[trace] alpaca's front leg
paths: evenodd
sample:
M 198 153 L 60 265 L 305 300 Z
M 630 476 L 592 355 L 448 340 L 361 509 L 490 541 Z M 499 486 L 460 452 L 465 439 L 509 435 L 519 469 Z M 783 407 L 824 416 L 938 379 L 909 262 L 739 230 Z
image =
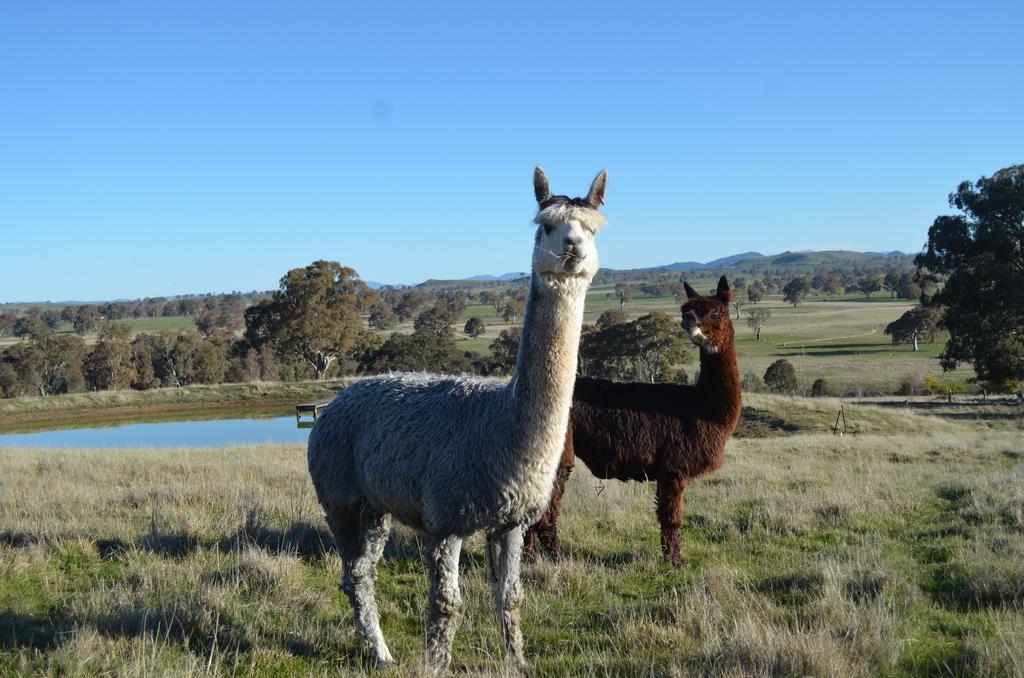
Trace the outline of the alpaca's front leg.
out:
M 554 562 L 560 561 L 560 548 L 558 536 L 558 523 L 560 512 L 560 507 L 575 460 L 572 422 L 570 420 L 563 455 L 559 463 L 548 508 L 540 519 L 526 531 L 523 556 L 532 563 L 540 554 L 539 548 L 543 548 Z
M 462 543 L 462 538 L 452 535 L 432 542 L 429 546 L 427 557 L 427 566 L 430 583 L 429 602 L 429 614 L 426 632 L 427 665 L 435 674 L 445 671 L 451 663 L 451 649 L 458 621 L 458 616 L 462 603 L 459 589 L 458 574 L 459 559 Z
M 516 526 L 506 531 L 488 536 L 488 550 L 489 560 L 493 560 L 492 571 L 490 579 L 499 617 L 501 619 L 503 638 L 506 651 L 506 662 L 514 669 L 521 670 L 527 667 L 523 654 L 523 642 L 519 624 L 519 608 L 522 601 L 522 593 L 520 581 L 520 564 L 526 526 Z
M 541 547 L 553 561 L 558 562 L 560 558 L 560 545 L 558 535 L 558 523 L 560 512 L 560 507 L 573 466 L 559 466 L 556 476 L 551 501 L 548 508 L 541 518 L 533 525 L 528 530 L 525 537 L 524 554 L 527 560 L 531 562 L 537 558 Z
M 661 527 L 661 543 L 664 557 L 676 568 L 681 567 L 680 538 L 680 529 L 682 521 L 683 510 L 682 497 L 688 482 L 686 478 L 669 477 L 658 479 L 657 484 L 657 492 L 656 499 L 658 516 Z

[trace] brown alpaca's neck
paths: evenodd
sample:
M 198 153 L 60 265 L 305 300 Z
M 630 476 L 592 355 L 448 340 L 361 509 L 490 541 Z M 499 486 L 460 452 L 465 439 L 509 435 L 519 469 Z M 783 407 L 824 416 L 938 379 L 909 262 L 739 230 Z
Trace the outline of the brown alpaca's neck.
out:
M 741 408 L 741 386 L 734 345 L 729 341 L 728 344 L 718 352 L 713 354 L 701 348 L 700 355 L 700 375 L 694 389 L 701 394 L 711 408 L 721 413 L 723 423 L 732 426 L 738 420 Z

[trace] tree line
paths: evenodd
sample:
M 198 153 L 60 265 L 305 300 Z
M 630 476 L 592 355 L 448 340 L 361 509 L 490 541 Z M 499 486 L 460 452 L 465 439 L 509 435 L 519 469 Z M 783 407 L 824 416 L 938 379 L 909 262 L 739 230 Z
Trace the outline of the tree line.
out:
M 246 307 L 267 294 L 257 292 L 245 293 L 234 292 L 227 294 L 211 294 L 173 299 L 151 298 L 125 302 L 67 305 L 59 309 L 32 306 L 20 313 L 10 310 L 0 310 L 0 338 L 12 336 L 24 339 L 41 339 L 60 330 L 65 323 L 70 324 L 75 333 L 82 335 L 93 333 L 105 322 L 149 318 L 185 317 L 192 319 L 203 334 L 211 334 L 215 329 L 240 330 L 243 326 L 243 312 Z
M 489 289 L 472 298 L 463 291 L 371 290 L 352 269 L 331 261 L 317 261 L 306 267 L 293 269 L 283 277 L 278 290 L 243 309 L 237 296 L 225 296 L 199 313 L 196 330 L 133 334 L 127 323 L 102 319 L 95 325 L 96 341 L 90 346 L 80 334 L 57 333 L 31 309 L 13 322 L 31 322 L 33 330 L 21 341 L 0 352 L 0 393 L 5 397 L 48 395 L 88 390 L 143 389 L 229 382 L 318 379 L 354 374 L 374 374 L 391 371 L 427 371 L 505 376 L 514 370 L 520 335 L 519 327 L 504 330 L 491 342 L 489 355 L 455 348 L 455 323 L 470 300 L 487 303 L 510 321 L 517 321 L 524 311 L 526 287 L 516 285 L 501 293 Z M 622 312 L 604 314 L 595 327 L 587 328 L 582 345 L 590 375 L 655 380 L 677 379 L 676 364 L 687 360 L 679 324 L 661 312 L 630 322 Z M 414 332 L 385 335 L 378 331 L 412 319 Z M 463 330 L 478 337 L 485 330 L 482 320 L 472 317 Z M 83 305 L 77 312 L 91 315 L 95 310 Z

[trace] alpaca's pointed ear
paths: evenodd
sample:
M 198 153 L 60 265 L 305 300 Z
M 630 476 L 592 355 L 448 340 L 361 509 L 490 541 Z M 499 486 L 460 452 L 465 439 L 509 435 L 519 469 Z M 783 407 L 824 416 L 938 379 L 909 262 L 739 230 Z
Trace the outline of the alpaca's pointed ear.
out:
M 533 177 L 535 195 L 537 202 L 541 203 L 551 197 L 549 182 L 548 178 L 543 168 L 538 164 L 534 171 L 534 179 Z
M 732 296 L 732 291 L 729 286 L 726 276 L 721 276 L 717 286 L 716 297 L 718 299 L 725 303 L 730 303 Z
M 593 181 L 586 199 L 589 204 L 596 209 L 603 205 L 607 186 L 607 170 L 602 169 L 598 174 Z
M 684 289 L 688 299 L 696 298 L 700 296 L 689 283 L 684 281 Z

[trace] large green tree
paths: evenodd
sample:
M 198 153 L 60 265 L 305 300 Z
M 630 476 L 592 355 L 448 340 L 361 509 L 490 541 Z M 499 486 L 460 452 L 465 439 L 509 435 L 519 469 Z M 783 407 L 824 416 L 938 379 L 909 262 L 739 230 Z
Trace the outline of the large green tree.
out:
M 618 282 L 614 288 L 614 293 L 620 303 L 620 310 L 622 310 L 625 304 L 632 300 L 636 293 L 637 289 L 633 284 L 625 282 Z
M 73 327 L 78 334 L 83 335 L 93 331 L 99 326 L 103 319 L 99 312 L 98 306 L 93 305 L 82 305 L 73 311 L 72 321 Z
M 525 303 L 519 299 L 511 299 L 506 304 L 502 312 L 502 318 L 508 322 L 517 322 L 518 318 L 522 316 L 525 311 Z
M 14 312 L 7 311 L 3 312 L 0 312 L 0 338 L 8 334 L 12 334 L 17 319 L 17 315 Z
M 942 316 L 942 308 L 934 306 L 917 306 L 904 313 L 901 317 L 887 325 L 884 331 L 885 334 L 891 336 L 893 344 L 911 343 L 915 352 L 919 350 L 918 344 L 920 339 L 927 337 L 929 341 L 934 341 Z
M 337 360 L 347 356 L 365 329 L 360 314 L 377 300 L 377 296 L 358 276 L 356 271 L 333 261 L 318 260 L 303 268 L 292 269 L 281 279 L 279 288 L 270 299 L 250 307 L 245 314 L 247 339 L 254 347 L 269 341 L 280 355 L 301 360 L 311 366 L 320 381 Z
M 0 353 L 0 392 L 6 398 L 40 394 L 42 386 L 38 366 L 41 356 L 36 342 L 22 342 Z
M 86 351 L 84 341 L 79 336 L 63 334 L 49 336 L 38 342 L 38 361 L 36 367 L 39 374 L 39 391 L 42 396 L 71 392 L 81 390 L 85 383 L 82 369 L 83 361 Z
M 870 295 L 881 290 L 885 283 L 885 279 L 880 274 L 868 274 L 857 278 L 856 285 L 857 290 L 864 294 L 866 299 L 870 299 Z
M 790 394 L 794 393 L 799 389 L 799 385 L 795 369 L 791 363 L 785 359 L 779 359 L 769 365 L 764 376 L 764 383 L 772 390 L 777 392 Z
M 498 336 L 489 346 L 492 352 L 493 360 L 489 374 L 511 374 L 515 369 L 521 336 L 521 328 L 513 327 L 501 331 Z
M 1001 169 L 990 177 L 983 177 L 973 184 L 964 181 L 950 197 L 950 204 L 962 213 L 937 217 L 930 228 L 926 249 L 914 259 L 920 270 L 941 282 L 941 287 L 926 300 L 929 305 L 946 307 L 943 324 L 951 335 L 940 358 L 944 369 L 953 369 L 961 362 L 973 364 L 978 379 L 1010 387 L 1024 380 L 1024 272 L 1024 164 Z
M 25 314 L 17 318 L 14 323 L 12 332 L 15 336 L 25 339 L 41 340 L 51 334 L 52 330 L 43 318 L 39 310 L 33 307 L 28 310 Z
M 471 317 L 466 323 L 464 327 L 464 332 L 471 337 L 474 338 L 478 337 L 485 333 L 486 329 L 486 326 L 482 319 L 478 317 Z
M 747 311 L 747 325 L 753 330 L 755 340 L 760 340 L 760 336 L 764 326 L 772 314 L 769 309 L 758 308 Z
M 586 328 L 581 338 L 580 357 L 580 368 L 583 374 L 607 378 L 641 380 L 650 382 L 671 381 L 673 367 L 688 360 L 686 349 L 687 344 L 680 323 L 665 313 L 655 311 L 634 321 L 608 324 L 600 328 Z
M 800 303 L 810 290 L 811 286 L 809 279 L 805 276 L 799 276 L 790 280 L 783 289 L 784 301 L 791 303 L 794 307 Z
M 84 360 L 85 377 L 89 387 L 95 390 L 115 390 L 129 387 L 135 379 L 136 375 L 132 358 L 132 351 L 130 342 L 131 330 L 127 324 L 110 322 L 100 327 L 98 342 Z

